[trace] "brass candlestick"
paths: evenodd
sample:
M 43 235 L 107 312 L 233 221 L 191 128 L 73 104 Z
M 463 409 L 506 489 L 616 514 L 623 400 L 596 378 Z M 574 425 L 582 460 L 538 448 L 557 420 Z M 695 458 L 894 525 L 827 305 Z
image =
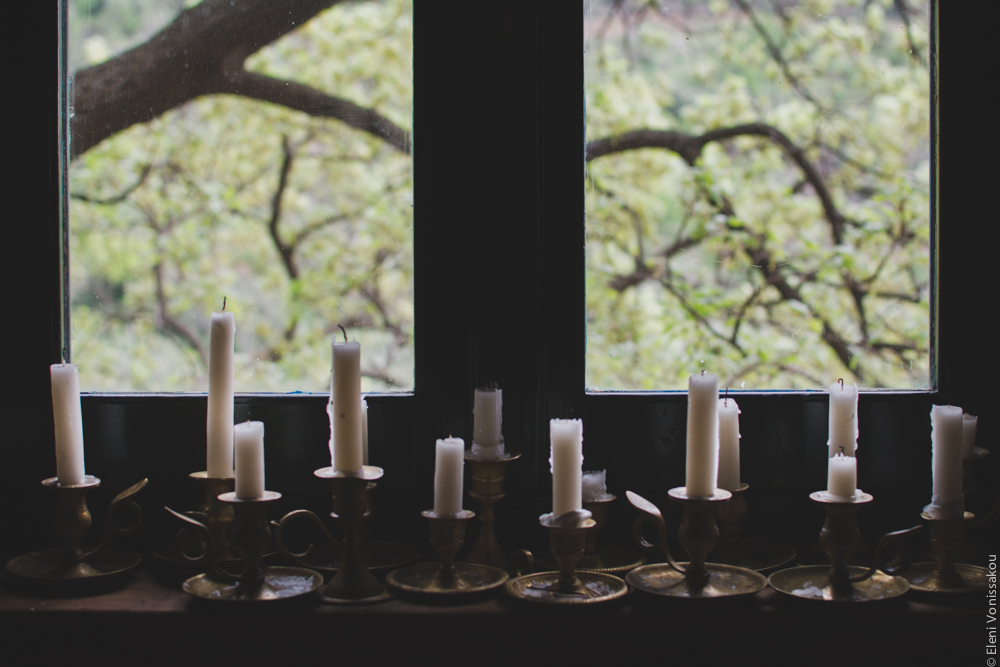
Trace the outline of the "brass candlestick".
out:
M 575 567 L 583 556 L 588 532 L 596 526 L 589 510 L 578 510 L 555 517 L 549 513 L 538 518 L 540 522 L 549 532 L 551 554 L 559 565 L 559 572 L 545 572 L 520 576 L 507 582 L 506 591 L 516 599 L 553 604 L 590 604 L 609 601 L 624 596 L 628 589 L 624 581 L 610 574 L 592 571 L 578 571 Z
M 605 494 L 600 500 L 582 501 L 583 509 L 590 511 L 596 526 L 586 531 L 586 543 L 583 556 L 576 566 L 580 569 L 621 575 L 646 563 L 648 559 L 647 555 L 633 547 L 598 544 L 599 537 L 606 525 L 611 504 L 617 499 L 613 494 Z M 539 556 L 539 563 L 546 569 L 558 569 L 550 553 L 544 553 Z
M 776 568 L 793 560 L 797 554 L 791 546 L 776 541 L 754 538 L 744 538 L 742 524 L 748 513 L 745 495 L 749 487 L 747 483 L 741 483 L 740 488 L 731 492 L 732 497 L 728 500 L 718 503 L 716 519 L 720 534 L 718 546 L 706 557 L 708 562 L 732 565 L 760 572 Z
M 684 517 L 677 534 L 681 545 L 689 555 L 690 562 L 680 564 L 673 558 L 668 545 L 666 524 L 659 509 L 647 500 L 630 491 L 626 494 L 632 505 L 642 513 L 635 521 L 633 531 L 636 541 L 646 551 L 661 551 L 668 563 L 646 565 L 631 571 L 626 578 L 630 585 L 644 592 L 660 596 L 705 599 L 754 594 L 766 586 L 767 581 L 763 575 L 748 569 L 731 565 L 706 562 L 706 558 L 719 541 L 719 530 L 716 523 L 716 504 L 729 500 L 733 494 L 718 488 L 711 497 L 694 497 L 687 494 L 686 487 L 677 487 L 668 492 L 671 498 L 684 504 Z M 647 526 L 654 528 L 657 534 L 656 541 L 652 543 L 646 540 L 642 531 Z
M 189 477 L 197 481 L 203 488 L 203 499 L 197 510 L 182 513 L 208 528 L 211 533 L 215 559 L 231 568 L 238 568 L 238 558 L 230 542 L 230 532 L 232 528 L 235 513 L 232 505 L 219 500 L 220 495 L 235 491 L 235 477 L 209 477 L 206 471 L 190 473 Z M 173 565 L 183 564 L 194 570 L 206 564 L 204 561 L 193 560 L 184 554 L 192 552 L 191 539 L 200 540 L 193 551 L 197 554 L 208 550 L 208 544 L 203 539 L 200 529 L 191 534 L 193 527 L 187 523 L 178 533 L 167 548 L 154 551 L 153 557 L 162 562 Z
M 81 544 L 92 523 L 92 518 L 86 503 L 86 496 L 89 490 L 100 485 L 100 479 L 87 474 L 80 484 L 61 485 L 56 477 L 43 480 L 41 485 L 56 492 L 57 506 L 54 523 L 55 530 L 66 546 L 27 554 L 7 562 L 7 568 L 10 573 L 25 578 L 45 580 L 90 580 L 120 573 L 137 566 L 141 559 L 136 553 L 107 546 L 112 535 L 129 535 L 138 530 L 142 522 L 142 509 L 131 498 L 147 486 L 148 480 L 144 479 L 120 493 L 112 501 L 107 512 L 107 528 L 100 545 L 85 551 Z M 114 517 L 120 507 L 131 507 L 136 517 L 131 524 L 123 528 L 115 524 Z
M 937 557 L 937 562 L 915 563 L 904 575 L 912 589 L 922 592 L 949 594 L 977 593 L 986 589 L 990 572 L 985 568 L 969 564 L 954 562 L 962 547 L 965 524 L 975 518 L 971 512 L 964 512 L 964 517 L 951 519 L 936 519 L 924 511 L 920 516 L 926 521 L 930 535 L 930 544 Z
M 208 555 L 213 571 L 188 578 L 181 587 L 187 593 L 200 599 L 232 601 L 267 601 L 293 598 L 313 592 L 323 584 L 322 576 L 308 569 L 289 567 L 261 567 L 261 560 L 273 540 L 266 516 L 268 504 L 281 498 L 281 493 L 266 490 L 261 498 L 241 499 L 233 492 L 221 493 L 217 499 L 233 509 L 232 529 L 228 536 L 228 541 L 235 556 L 241 560 L 243 567 L 239 574 L 228 571 L 220 564 L 212 528 L 192 517 L 175 512 L 168 508 L 168 512 L 202 532 L 208 546 L 206 551 L 194 557 L 184 554 L 188 560 L 198 561 Z
M 872 501 L 874 496 L 859 491 L 850 499 L 832 496 L 825 491 L 810 494 L 811 501 L 824 505 L 826 510 L 826 519 L 820 535 L 820 544 L 829 557 L 832 565 L 796 567 L 780 571 L 771 575 L 768 581 L 775 590 L 803 599 L 851 602 L 860 602 L 890 599 L 906 593 L 910 586 L 902 576 L 893 576 L 904 570 L 908 564 L 906 548 L 901 543 L 902 537 L 921 530 L 921 526 L 889 533 L 882 537 L 877 544 L 873 564 L 870 568 L 846 565 L 861 543 L 861 536 L 857 526 L 857 509 Z M 890 548 L 895 548 L 900 555 L 893 562 L 880 568 L 883 556 Z
M 468 494 L 479 503 L 479 536 L 467 556 L 465 561 L 509 570 L 509 562 L 506 551 L 502 548 L 495 534 L 494 525 L 495 518 L 494 509 L 496 504 L 506 496 L 503 490 L 503 484 L 506 465 L 522 456 L 519 452 L 507 452 L 502 459 L 488 459 L 477 456 L 467 450 L 463 458 L 469 465 L 471 472 L 471 488 Z
M 424 563 L 393 571 L 386 578 L 386 584 L 406 593 L 437 596 L 451 596 L 483 593 L 501 587 L 508 579 L 507 573 L 502 569 L 479 564 L 455 562 L 455 557 L 463 545 L 466 523 L 476 515 L 469 510 L 463 510 L 456 516 L 441 516 L 431 511 L 425 511 L 421 514 L 430 521 L 431 543 L 441 559 L 439 563 Z

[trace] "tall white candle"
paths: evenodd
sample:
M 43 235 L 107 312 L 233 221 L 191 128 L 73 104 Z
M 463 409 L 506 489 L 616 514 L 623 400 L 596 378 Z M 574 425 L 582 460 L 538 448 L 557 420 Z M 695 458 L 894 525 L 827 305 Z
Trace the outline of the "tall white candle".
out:
M 233 312 L 213 313 L 211 315 L 210 339 L 209 382 L 207 424 L 207 476 L 214 478 L 227 478 L 233 476 L 233 427 L 234 415 L 233 364 L 235 321 Z
M 856 457 L 838 454 L 828 460 L 828 494 L 840 498 L 847 499 L 855 495 L 857 483 L 857 461 Z
M 689 383 L 686 443 L 686 491 L 689 496 L 709 497 L 715 494 L 719 457 L 719 425 L 717 412 L 718 400 L 717 377 L 714 373 L 690 376 Z
M 360 344 L 356 342 L 347 342 L 341 343 L 334 341 L 332 346 L 333 360 L 330 406 L 332 465 L 335 470 L 354 472 L 360 470 L 363 464 L 360 385 Z
M 361 399 L 361 427 L 362 451 L 363 465 L 369 465 L 368 439 L 368 408 L 366 399 Z
M 251 421 L 235 425 L 234 429 L 235 445 L 235 490 L 237 498 L 244 499 L 257 499 L 263 497 L 265 488 L 264 461 L 264 424 L 259 421 Z
M 582 491 L 581 484 L 583 457 L 582 450 L 582 421 L 578 419 L 550 419 L 550 464 L 553 477 L 553 515 L 558 516 L 573 511 L 582 509 Z
M 718 486 L 728 491 L 737 491 L 740 487 L 740 446 L 739 419 L 740 410 L 736 402 L 730 398 L 722 398 L 718 403 L 719 434 L 720 446 L 719 461 Z
M 70 364 L 55 364 L 50 367 L 51 388 L 55 433 L 57 475 L 59 484 L 66 485 L 83 483 L 85 476 L 82 419 L 77 366 Z
M 473 439 L 472 452 L 478 457 L 495 459 L 502 458 L 505 452 L 502 431 L 502 390 L 498 388 L 474 389 L 473 422 Z
M 978 417 L 970 414 L 963 414 L 962 428 L 963 452 L 963 458 L 969 458 L 973 456 L 975 445 Z
M 927 509 L 935 518 L 942 519 L 961 518 L 964 511 L 964 498 L 962 492 L 962 408 L 955 406 L 944 406 L 934 405 L 931 412 L 932 432 L 932 454 L 933 488 L 932 503 Z
M 858 389 L 856 384 L 849 385 L 838 382 L 831 385 L 829 389 L 829 434 L 828 445 L 830 458 L 839 453 L 843 453 L 847 456 L 854 456 L 857 448 L 858 428 Z
M 462 508 L 464 453 L 464 439 L 451 437 L 446 439 L 436 441 L 436 453 L 434 487 L 434 512 L 441 516 L 449 516 L 458 514 Z

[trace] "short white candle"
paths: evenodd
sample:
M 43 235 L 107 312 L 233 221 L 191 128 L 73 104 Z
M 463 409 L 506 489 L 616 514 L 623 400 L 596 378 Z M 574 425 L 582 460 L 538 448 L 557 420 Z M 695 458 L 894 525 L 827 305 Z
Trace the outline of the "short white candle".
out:
M 847 456 L 854 456 L 857 448 L 858 428 L 858 389 L 856 384 L 849 385 L 838 382 L 830 385 L 828 446 L 830 457 L 842 453 Z
M 729 491 L 738 491 L 741 485 L 740 472 L 740 446 L 739 419 L 740 410 L 736 402 L 730 398 L 719 399 L 718 408 L 720 448 L 719 459 L 718 486 Z
M 973 456 L 975 445 L 978 417 L 970 414 L 963 414 L 962 429 L 963 453 L 963 458 L 969 458 Z
M 333 362 L 329 411 L 331 426 L 331 446 L 332 458 L 331 463 L 335 470 L 353 472 L 360 470 L 363 466 L 360 384 L 360 344 L 356 342 L 346 342 L 342 343 L 334 341 L 332 346 Z
M 64 485 L 78 484 L 83 482 L 85 476 L 82 419 L 77 366 L 70 364 L 55 364 L 50 367 L 51 389 L 55 430 L 56 462 L 57 475 L 59 484 Z
M 498 388 L 474 389 L 473 422 L 473 438 L 472 453 L 477 456 L 490 459 L 498 459 L 503 457 L 505 452 L 502 431 L 502 390 Z
M 719 459 L 718 387 L 716 374 L 691 375 L 689 382 L 686 443 L 686 492 L 689 496 L 702 497 L 711 497 L 715 493 Z
M 550 462 L 553 479 L 553 515 L 558 516 L 573 511 L 582 509 L 582 492 L 581 485 L 583 457 L 582 450 L 582 421 L 578 419 L 550 419 Z
M 606 469 L 599 471 L 591 471 L 582 473 L 582 500 L 585 502 L 593 502 L 605 500 L 607 496 L 606 485 Z
M 264 424 L 259 421 L 250 421 L 234 425 L 235 447 L 235 492 L 237 498 L 251 500 L 263 497 L 265 488 L 264 459 Z
M 857 461 L 856 457 L 838 454 L 828 460 L 828 486 L 827 491 L 829 495 L 844 499 L 849 499 L 855 495 L 857 483 Z
M 362 444 L 362 450 L 363 464 L 368 466 L 369 462 L 368 441 L 368 408 L 366 399 L 361 399 L 361 422 Z
M 451 437 L 446 439 L 440 439 L 436 441 L 436 452 L 434 486 L 434 513 L 440 516 L 453 516 L 462 511 L 464 454 L 464 439 Z
M 955 406 L 944 406 L 934 405 L 931 412 L 932 432 L 932 455 L 933 489 L 932 501 L 928 511 L 937 519 L 962 518 L 964 511 L 964 498 L 962 492 L 962 408 Z
M 227 478 L 233 476 L 233 452 L 234 392 L 233 365 L 235 322 L 233 312 L 213 313 L 211 315 L 210 340 L 208 407 L 207 418 L 207 476 L 213 478 Z

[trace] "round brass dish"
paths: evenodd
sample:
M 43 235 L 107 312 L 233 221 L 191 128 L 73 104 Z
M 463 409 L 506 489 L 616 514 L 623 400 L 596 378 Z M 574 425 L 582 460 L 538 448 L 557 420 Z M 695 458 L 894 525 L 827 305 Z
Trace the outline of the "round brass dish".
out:
M 386 576 L 386 584 L 406 593 L 437 596 L 472 595 L 492 590 L 498 588 L 508 581 L 508 574 L 499 568 L 469 563 L 454 563 L 457 573 L 445 574 L 440 572 L 440 563 L 423 563 L 391 572 Z
M 611 601 L 623 596 L 629 591 L 625 581 L 613 575 L 590 571 L 577 571 L 575 575 L 579 583 L 573 590 L 564 592 L 556 590 L 559 582 L 559 572 L 545 572 L 520 576 L 506 582 L 506 592 L 516 599 L 546 604 L 571 605 L 592 604 Z
M 759 573 L 739 567 L 729 565 L 710 563 L 704 564 L 708 574 L 708 582 L 700 586 L 694 584 L 682 573 L 677 571 L 667 563 L 647 565 L 633 570 L 625 577 L 628 584 L 640 591 L 657 596 L 702 599 L 752 595 L 763 589 L 767 584 L 767 579 Z M 684 566 L 688 563 L 678 563 Z
M 265 568 L 263 580 L 248 585 L 242 582 L 220 582 L 209 574 L 196 575 L 183 583 L 183 591 L 199 599 L 241 602 L 258 601 L 268 601 L 293 598 L 314 592 L 324 583 L 321 575 L 308 569 L 278 566 Z
M 376 594 L 368 597 L 356 599 L 352 598 L 334 597 L 334 594 L 324 594 L 325 589 L 319 593 L 320 599 L 329 604 L 350 606 L 374 604 L 385 602 L 393 599 L 393 596 L 386 589 Z
M 868 579 L 838 587 L 829 584 L 830 567 L 822 565 L 799 567 L 782 570 L 771 575 L 768 580 L 771 587 L 780 592 L 800 599 L 845 602 L 868 602 L 891 599 L 906 593 L 910 587 L 906 579 L 900 576 L 893 576 L 877 571 Z M 848 566 L 847 570 L 851 576 L 859 576 L 864 574 L 869 568 Z
M 142 559 L 136 553 L 110 547 L 106 547 L 87 556 L 85 561 L 77 563 L 67 563 L 67 550 L 63 548 L 56 548 L 39 551 L 23 555 L 8 562 L 7 569 L 11 574 L 24 578 L 46 580 L 65 580 L 92 579 L 120 574 L 137 566 Z
M 942 576 L 937 574 L 938 563 L 931 562 L 913 564 L 902 576 L 909 582 L 910 588 L 916 591 L 957 595 L 961 594 L 978 593 L 986 590 L 989 576 L 989 571 L 985 568 L 963 563 L 954 563 L 955 574 Z

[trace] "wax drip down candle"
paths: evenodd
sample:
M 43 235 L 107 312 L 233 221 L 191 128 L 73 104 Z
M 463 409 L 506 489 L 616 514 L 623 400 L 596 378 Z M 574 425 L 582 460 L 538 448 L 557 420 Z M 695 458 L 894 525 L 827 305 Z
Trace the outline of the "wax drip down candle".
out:
M 558 516 L 573 511 L 582 509 L 582 466 L 583 462 L 582 445 L 582 421 L 578 419 L 550 419 L 550 464 L 553 477 L 553 515 Z
M 332 467 L 338 471 L 356 472 L 363 467 L 363 457 L 360 382 L 360 344 L 356 342 L 348 342 L 345 330 L 341 327 L 345 341 L 338 344 L 335 335 L 332 344 L 332 355 L 333 359 L 331 383 L 331 396 L 328 406 L 331 428 L 331 437 L 330 446 Z
M 718 377 L 714 374 L 706 374 L 692 375 L 689 379 L 686 444 L 686 491 L 689 496 L 702 497 L 711 497 L 715 492 L 719 461 L 719 427 L 717 410 L 718 404 Z
M 494 385 L 489 387 L 474 390 L 473 419 L 473 443 L 471 448 L 472 454 L 481 458 L 495 460 L 504 458 L 505 454 L 504 441 L 502 434 L 502 390 Z
M 610 498 L 610 494 L 607 493 L 606 486 L 606 469 L 599 471 L 591 471 L 583 472 L 581 480 L 582 496 L 583 502 L 598 502 L 606 500 Z
M 846 385 L 842 380 L 829 386 L 829 432 L 828 442 L 829 458 L 841 452 L 846 456 L 854 456 L 857 448 L 858 428 L 858 389 L 856 384 Z
M 462 512 L 464 453 L 464 439 L 450 437 L 446 439 L 440 439 L 436 441 L 435 473 L 434 480 L 434 512 L 439 516 L 454 516 Z
M 964 497 L 962 491 L 962 439 L 963 435 L 962 412 L 961 407 L 933 405 L 931 413 L 932 433 L 932 461 L 933 487 L 931 504 L 925 507 L 925 511 L 934 519 L 956 519 L 964 516 Z
M 225 311 L 225 298 L 222 313 L 211 312 L 209 372 L 208 408 L 206 425 L 207 433 L 207 475 L 211 478 L 228 478 L 233 476 L 233 457 L 234 437 L 233 433 L 234 411 L 234 376 L 233 365 L 235 324 L 234 313 Z
M 55 364 L 50 367 L 51 389 L 55 433 L 57 477 L 60 485 L 82 484 L 85 476 L 82 417 L 77 366 L 70 364 Z

